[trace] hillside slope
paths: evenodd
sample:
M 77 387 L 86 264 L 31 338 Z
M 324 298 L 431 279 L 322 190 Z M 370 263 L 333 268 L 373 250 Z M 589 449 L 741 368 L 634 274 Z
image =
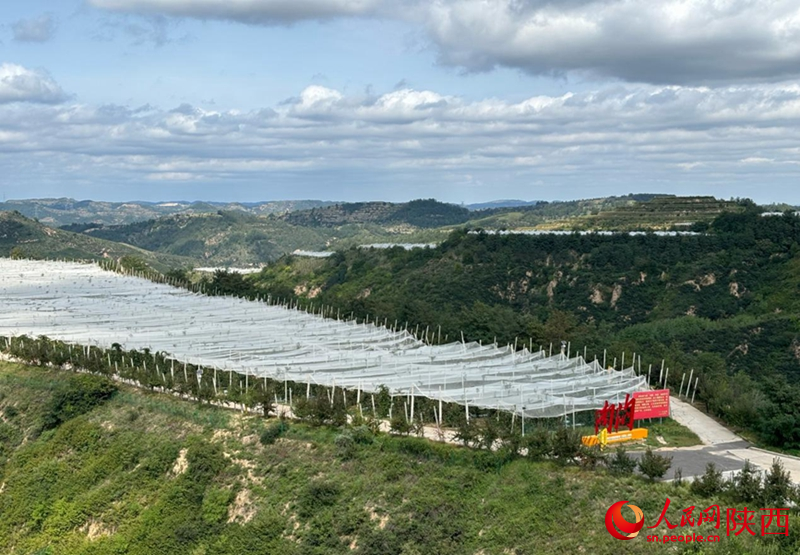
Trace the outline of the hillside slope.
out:
M 62 226 L 77 223 L 94 223 L 110 225 L 117 225 L 137 222 L 179 213 L 198 214 L 213 212 L 220 210 L 246 212 L 254 215 L 279 214 L 295 210 L 302 210 L 333 204 L 325 201 L 309 200 L 275 201 L 248 203 L 192 202 L 145 202 L 139 201 L 113 202 L 59 198 L 57 199 L 35 199 L 11 200 L 0 203 L 0 210 L 17 211 L 29 218 L 34 218 L 47 225 Z
M 358 431 L 355 443 L 351 432 L 291 422 L 277 439 L 258 440 L 276 422 L 123 387 L 117 394 L 100 378 L 0 362 L 0 552 L 45 555 L 172 554 L 238 555 L 248 553 L 323 555 L 333 554 L 384 555 L 491 553 L 618 553 L 620 543 L 605 531 L 604 516 L 611 504 L 630 498 L 652 519 L 671 498 L 670 520 L 680 519 L 680 509 L 692 505 L 726 505 L 726 500 L 692 494 L 685 485 L 651 484 L 635 476 L 619 477 L 610 474 L 428 442 L 424 440 Z M 707 554 L 797 552 L 799 536 L 793 532 L 787 538 L 731 537 L 703 552 Z M 653 552 L 643 536 L 625 544 L 626 552 L 636 554 Z M 662 534 L 668 531 L 663 523 L 652 532 Z M 800 524 L 793 513 L 790 532 Z
M 663 357 L 671 367 L 670 384 L 677 393 L 684 375 L 694 370 L 699 379 L 698 399 L 731 424 L 759 433 L 765 443 L 800 450 L 800 286 L 800 218 L 793 216 L 762 218 L 753 210 L 742 214 L 727 213 L 718 217 L 704 235 L 665 237 L 650 235 L 581 235 L 505 236 L 456 232 L 437 249 L 368 251 L 352 250 L 321 261 L 284 259 L 245 279 L 214 282 L 213 287 L 232 292 L 251 291 L 333 306 L 340 312 L 435 330 L 451 340 L 463 333 L 467 339 L 505 343 L 520 340 L 546 346 L 569 340 L 577 351 L 587 345 L 589 357 L 607 350 L 615 357 L 636 352 L 658 368 Z
M 406 225 L 421 228 L 431 228 L 457 225 L 467 222 L 473 214 L 467 208 L 429 199 L 425 200 L 416 200 L 405 203 L 371 202 L 338 204 L 331 206 L 285 214 L 282 218 L 295 225 L 332 227 L 350 224 Z
M 163 271 L 173 268 L 183 268 L 193 266 L 195 261 L 184 257 L 152 252 L 128 245 L 49 227 L 27 218 L 16 212 L 0 211 L 0 256 L 18 256 L 36 258 L 83 260 L 91 260 L 118 259 L 125 256 L 133 256 L 142 260 L 155 269 Z
M 397 229 L 368 222 L 354 222 L 328 226 L 295 224 L 282 217 L 262 217 L 236 212 L 218 212 L 200 215 L 177 215 L 121 226 L 80 226 L 85 235 L 129 244 L 145 249 L 173 255 L 189 257 L 207 264 L 230 266 L 255 265 L 266 263 L 297 249 L 321 251 L 361 244 L 389 241 L 430 241 L 446 237 L 445 231 L 421 230 L 408 226 Z
M 474 214 L 468 225 L 475 228 L 494 229 L 502 228 L 513 229 L 528 228 L 562 230 L 654 230 L 686 227 L 697 222 L 709 222 L 722 213 L 729 212 L 741 212 L 743 208 L 740 202 L 719 200 L 712 197 L 680 197 L 673 195 L 633 194 L 624 196 L 550 203 L 542 202 L 532 206 L 492 210 Z

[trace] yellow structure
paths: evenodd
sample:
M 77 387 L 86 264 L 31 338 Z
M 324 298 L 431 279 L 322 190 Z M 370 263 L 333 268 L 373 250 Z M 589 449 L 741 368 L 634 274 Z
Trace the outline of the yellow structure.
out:
M 643 428 L 636 428 L 632 430 L 628 430 L 609 433 L 604 427 L 597 435 L 582 436 L 582 443 L 587 446 L 593 446 L 599 444 L 601 448 L 605 448 L 609 444 L 646 439 L 648 436 L 648 430 Z

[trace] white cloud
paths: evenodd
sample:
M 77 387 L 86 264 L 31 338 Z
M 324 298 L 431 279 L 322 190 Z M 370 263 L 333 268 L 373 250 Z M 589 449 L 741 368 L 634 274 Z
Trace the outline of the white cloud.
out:
M 560 75 L 572 73 L 659 84 L 714 84 L 744 81 L 777 81 L 800 75 L 800 5 L 794 0 L 569 0 L 558 2 L 548 0 L 109 0 L 90 0 L 95 7 L 121 12 L 236 21 L 247 24 L 270 25 L 344 17 L 382 17 L 412 22 L 425 30 L 442 63 L 480 72 L 499 66 L 515 68 L 534 74 Z
M 0 66 L 0 104 L 13 102 L 58 103 L 66 99 L 66 95 L 59 85 L 45 72 L 29 69 L 19 65 L 9 63 L 5 63 Z
M 331 88 L 312 86 L 299 93 L 295 102 L 254 111 L 206 110 L 184 104 L 172 110 L 113 106 L 10 104 L 0 108 L 0 175 L 36 180 L 48 177 L 86 181 L 204 183 L 272 180 L 301 173 L 332 177 L 346 172 L 348 182 L 402 179 L 409 183 L 457 183 L 469 174 L 472 183 L 521 182 L 528 183 L 577 180 L 644 183 L 688 179 L 698 182 L 763 182 L 765 165 L 769 167 L 769 179 L 795 180 L 800 177 L 800 111 L 793 108 L 800 100 L 800 86 L 788 84 L 710 88 L 670 86 L 619 86 L 556 96 L 535 96 L 517 103 L 493 99 L 470 101 L 429 91 L 403 89 L 372 97 L 346 94 Z
M 114 11 L 150 14 L 161 14 L 182 17 L 228 20 L 249 24 L 284 24 L 304 20 L 322 20 L 337 17 L 372 15 L 382 0 L 90 0 L 91 4 L 97 7 Z
M 532 73 L 549 74 L 575 71 L 633 81 L 656 83 L 713 83 L 723 81 L 780 79 L 800 73 L 800 7 L 795 0 L 666 0 L 662 2 L 647 0 L 590 0 L 561 3 L 542 1 L 505 0 L 451 0 L 436 3 L 423 22 L 440 51 L 442 62 L 474 70 L 484 70 L 500 65 L 519 68 Z
M 52 38 L 55 34 L 57 25 L 55 18 L 50 14 L 47 13 L 31 19 L 22 19 L 12 23 L 11 27 L 15 41 L 22 42 L 46 42 Z

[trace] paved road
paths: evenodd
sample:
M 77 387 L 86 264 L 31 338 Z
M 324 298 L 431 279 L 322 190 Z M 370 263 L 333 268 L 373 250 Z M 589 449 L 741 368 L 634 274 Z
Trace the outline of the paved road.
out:
M 727 475 L 740 471 L 746 459 L 765 472 L 769 470 L 775 458 L 779 459 L 796 484 L 800 484 L 800 458 L 780 454 L 752 447 L 750 443 L 735 434 L 715 420 L 689 404 L 675 397 L 670 398 L 673 419 L 695 432 L 704 445 L 681 448 L 658 448 L 659 453 L 673 457 L 672 468 L 665 479 L 671 480 L 676 469 L 680 468 L 684 479 L 702 475 L 708 463 L 712 462 Z

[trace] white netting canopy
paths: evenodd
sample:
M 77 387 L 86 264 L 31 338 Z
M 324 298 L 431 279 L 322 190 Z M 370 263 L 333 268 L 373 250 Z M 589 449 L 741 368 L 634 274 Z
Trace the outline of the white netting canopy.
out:
M 580 357 L 548 356 L 545 352 L 473 343 L 426 344 L 405 331 L 393 331 L 382 326 L 341 321 L 265 303 L 224 297 L 209 297 L 139 278 L 107 272 L 94 265 L 60 262 L 0 259 L 0 336 L 42 335 L 69 342 L 109 347 L 116 342 L 128 349 L 151 348 L 189 363 L 282 380 L 375 391 L 383 384 L 391 390 L 456 403 L 521 413 L 529 417 L 553 417 L 601 407 L 604 402 L 624 399 L 625 394 L 646 389 L 646 378 L 635 374 L 634 367 L 612 371 Z

